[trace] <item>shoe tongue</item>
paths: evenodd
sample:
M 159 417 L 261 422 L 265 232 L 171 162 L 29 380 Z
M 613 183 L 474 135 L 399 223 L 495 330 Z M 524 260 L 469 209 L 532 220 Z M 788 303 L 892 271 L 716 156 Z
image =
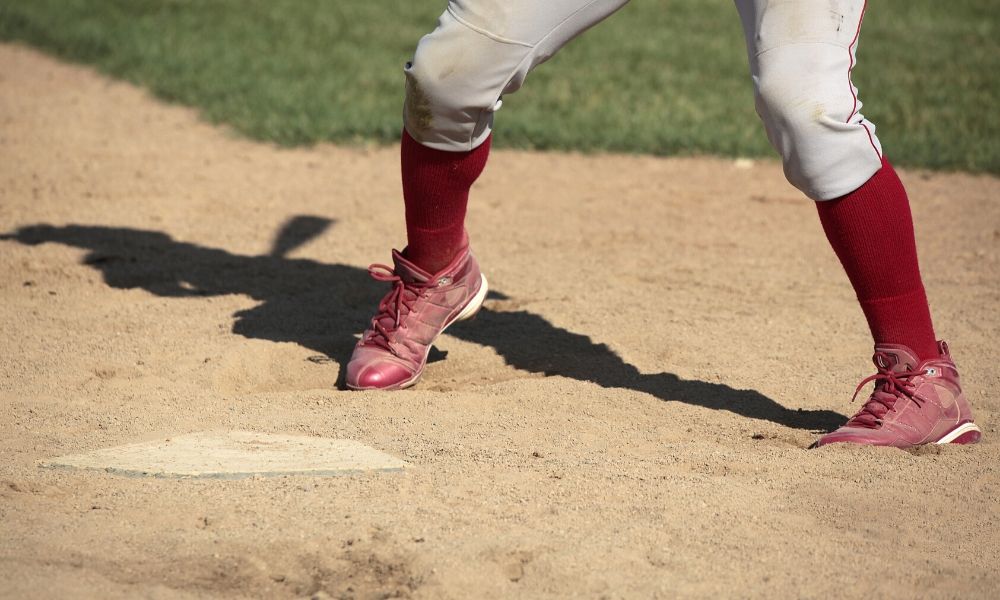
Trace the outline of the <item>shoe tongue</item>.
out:
M 406 283 L 424 283 L 431 279 L 432 275 L 423 270 L 405 258 L 401 252 L 393 250 L 392 255 L 396 274 Z
M 916 354 L 911 350 L 905 346 L 893 344 L 885 344 L 875 347 L 875 354 L 873 357 L 873 361 L 877 367 L 888 369 L 895 373 L 916 369 L 920 362 Z

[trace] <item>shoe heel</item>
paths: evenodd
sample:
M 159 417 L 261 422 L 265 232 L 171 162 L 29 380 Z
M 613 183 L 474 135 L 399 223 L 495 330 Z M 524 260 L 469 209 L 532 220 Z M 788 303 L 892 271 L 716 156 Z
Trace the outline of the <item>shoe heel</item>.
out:
M 962 445 L 975 444 L 979 442 L 981 438 L 981 432 L 977 430 L 975 431 L 970 431 L 963 434 L 951 441 L 950 444 L 958 444 Z
M 965 445 L 978 443 L 981 438 L 981 430 L 973 422 L 966 422 L 957 427 L 935 443 L 940 444 L 956 444 Z
M 481 275 L 481 285 L 480 289 L 473 298 L 459 314 L 455 319 L 456 322 L 472 319 L 480 310 L 488 292 L 488 283 L 484 275 Z

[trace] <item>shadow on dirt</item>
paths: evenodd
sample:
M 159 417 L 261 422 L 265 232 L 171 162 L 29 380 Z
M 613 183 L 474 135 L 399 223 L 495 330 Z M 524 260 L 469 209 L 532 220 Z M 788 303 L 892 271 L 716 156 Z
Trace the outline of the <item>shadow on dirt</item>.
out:
M 277 234 L 269 255 L 248 256 L 174 240 L 163 232 L 134 229 L 79 225 L 53 226 L 43 224 L 25 227 L 0 237 L 29 245 L 57 243 L 88 250 L 82 262 L 100 271 L 109 286 L 121 289 L 141 288 L 159 296 L 179 298 L 243 293 L 261 302 L 260 306 L 235 313 L 233 332 L 249 338 L 293 342 L 326 355 L 344 365 L 352 352 L 355 334 L 365 324 L 384 289 L 358 267 L 287 257 L 288 253 L 326 231 L 335 221 L 319 217 L 299 216 L 288 221 Z M 620 358 L 609 346 L 593 342 L 589 337 L 556 327 L 541 316 L 527 311 L 503 311 L 501 302 L 495 307 L 484 306 L 474 321 L 449 330 L 448 335 L 496 349 L 509 365 L 525 371 L 589 381 L 608 388 L 626 388 L 647 393 L 666 401 L 677 401 L 718 410 L 725 410 L 750 418 L 768 420 L 787 427 L 819 431 L 833 430 L 847 418 L 837 412 L 822 410 L 790 410 L 755 390 L 738 390 L 723 384 L 682 379 L 671 373 L 644 374 Z M 490 300 L 507 299 L 502 293 L 491 292 Z

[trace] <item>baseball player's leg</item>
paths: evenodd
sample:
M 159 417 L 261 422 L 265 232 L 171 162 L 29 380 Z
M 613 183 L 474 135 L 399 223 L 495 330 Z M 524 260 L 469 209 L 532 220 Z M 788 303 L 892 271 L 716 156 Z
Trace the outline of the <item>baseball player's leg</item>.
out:
M 413 59 L 405 67 L 406 83 L 402 167 L 408 246 L 406 253 L 414 262 L 432 271 L 446 264 L 465 242 L 464 221 L 468 190 L 486 162 L 494 114 L 501 104 L 501 96 L 519 90 L 528 73 L 579 34 L 620 8 L 626 0 L 451 0 L 434 31 L 420 40 Z
M 911 214 L 905 190 L 890 163 L 884 159 L 874 125 L 862 116 L 858 91 L 851 81 L 866 3 L 862 0 L 832 0 L 820 3 L 807 0 L 736 0 L 745 31 L 757 108 L 770 140 L 782 158 L 787 179 L 816 202 L 824 231 L 847 272 L 869 324 L 876 345 L 877 389 L 861 411 L 844 427 L 820 442 L 846 441 L 903 446 L 929 442 L 974 441 L 979 438 L 946 345 L 936 341 L 918 265 Z
M 470 188 L 484 167 L 488 156 L 494 112 L 501 106 L 501 96 L 518 90 L 529 72 L 582 32 L 622 7 L 628 0 L 451 0 L 434 31 L 421 39 L 412 61 L 405 66 L 406 86 L 401 162 L 408 243 L 404 253 L 394 253 L 394 267 L 377 268 L 376 277 L 393 282 L 394 289 L 382 302 L 368 330 L 363 334 L 347 367 L 346 384 L 357 389 L 394 389 L 414 384 L 422 372 L 430 345 L 445 327 L 476 312 L 487 290 L 474 257 L 469 253 L 464 221 Z

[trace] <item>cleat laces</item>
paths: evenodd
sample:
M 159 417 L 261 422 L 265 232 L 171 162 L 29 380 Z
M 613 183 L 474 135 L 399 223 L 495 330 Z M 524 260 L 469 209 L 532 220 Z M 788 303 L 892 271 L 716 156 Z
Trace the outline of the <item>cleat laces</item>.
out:
M 911 380 L 915 377 L 927 374 L 928 370 L 907 370 L 896 372 L 892 370 L 892 357 L 884 352 L 876 352 L 873 358 L 878 372 L 862 380 L 857 387 L 852 398 L 852 403 L 866 384 L 872 381 L 876 382 L 874 391 L 861 409 L 848 421 L 847 426 L 875 429 L 881 425 L 886 414 L 894 409 L 894 403 L 903 398 L 908 398 L 921 407 L 924 401 L 916 392 L 916 386 Z
M 363 341 L 383 348 L 399 357 L 399 352 L 396 348 L 395 332 L 402 327 L 404 319 L 411 311 L 415 302 L 422 296 L 426 289 L 434 286 L 430 283 L 423 284 L 412 282 L 406 282 L 389 266 L 381 264 L 371 264 L 367 270 L 373 279 L 392 284 L 392 289 L 379 303 L 378 311 L 371 321 L 371 327 Z

